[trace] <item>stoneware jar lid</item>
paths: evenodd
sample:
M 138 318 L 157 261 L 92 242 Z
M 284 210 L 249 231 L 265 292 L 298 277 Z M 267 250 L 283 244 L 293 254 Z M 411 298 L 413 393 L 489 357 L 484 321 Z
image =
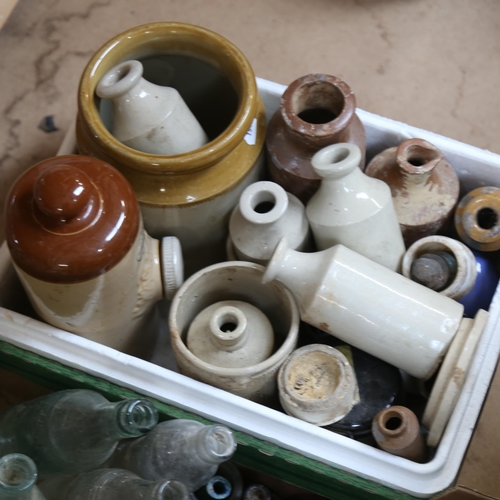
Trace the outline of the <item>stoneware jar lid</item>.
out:
M 98 159 L 77 155 L 68 155 L 51 158 L 38 163 L 22 175 L 13 186 L 7 198 L 6 215 L 6 238 L 14 263 L 28 274 L 43 281 L 58 283 L 70 283 L 86 281 L 106 272 L 119 262 L 130 249 L 138 234 L 140 223 L 140 215 L 137 201 L 131 187 L 124 177 L 112 166 Z

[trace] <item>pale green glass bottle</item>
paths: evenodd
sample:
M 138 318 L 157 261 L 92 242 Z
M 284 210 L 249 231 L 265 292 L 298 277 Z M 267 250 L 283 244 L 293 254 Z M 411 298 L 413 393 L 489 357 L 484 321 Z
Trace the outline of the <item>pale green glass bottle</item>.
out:
M 230 429 L 221 425 L 213 425 L 207 426 L 195 421 L 180 419 L 159 423 L 149 434 L 138 439 L 120 443 L 107 465 L 113 467 L 130 470 L 142 477 L 150 480 L 167 479 L 180 481 L 186 485 L 190 491 L 194 491 L 207 483 L 215 474 L 220 463 L 230 459 L 236 448 L 236 443 Z
M 81 474 L 75 477 L 65 476 L 54 476 L 41 483 L 40 488 L 47 500 L 189 500 L 189 491 L 185 485 L 177 481 L 162 480 L 158 481 L 143 480 L 133 473 L 129 471 L 118 469 L 101 469 Z
M 113 452 L 120 439 L 140 436 L 151 429 L 158 422 L 158 413 L 153 404 L 146 400 L 133 399 L 112 403 L 97 392 L 77 389 L 57 392 L 16 406 L 0 415 L 0 456 L 11 453 L 22 453 L 33 459 L 41 476 L 53 473 L 74 474 L 97 468 L 106 461 Z
M 20 454 L 9 454 L 0 458 L 0 499 L 5 500 L 45 500 L 44 496 L 35 484 L 37 479 L 37 469 L 35 463 L 27 456 Z

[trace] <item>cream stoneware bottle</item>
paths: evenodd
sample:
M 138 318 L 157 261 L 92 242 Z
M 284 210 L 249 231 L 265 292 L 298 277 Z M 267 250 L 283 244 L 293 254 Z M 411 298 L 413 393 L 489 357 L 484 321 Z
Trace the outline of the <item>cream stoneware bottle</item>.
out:
M 138 204 L 129 183 L 116 169 L 100 160 L 79 155 L 70 155 L 52 158 L 39 163 L 31 168 L 18 179 L 9 193 L 6 210 L 7 243 L 17 273 L 36 312 L 48 323 L 127 353 L 143 357 L 149 357 L 155 338 L 153 306 L 164 294 L 170 299 L 182 282 L 182 252 L 177 239 L 165 237 L 162 243 L 148 236 L 143 229 Z
M 301 251 L 306 250 L 310 244 L 310 232 L 304 206 L 299 199 L 285 191 L 282 187 L 275 183 L 267 181 L 261 181 L 248 186 L 241 195 L 239 203 L 232 212 L 229 225 L 230 239 L 228 243 L 228 257 L 235 255 L 238 259 L 265 265 L 270 258 L 281 237 L 286 237 L 291 248 Z
M 201 147 L 208 142 L 208 138 L 199 123 L 182 98 L 177 90 L 171 87 L 156 85 L 142 78 L 143 66 L 138 60 L 130 60 L 121 63 L 109 70 L 102 78 L 96 88 L 97 95 L 104 99 L 110 99 L 113 104 L 113 126 L 111 132 L 120 141 L 131 148 L 151 154 L 170 155 L 185 153 Z
M 282 239 L 268 265 L 264 278 L 265 283 L 277 279 L 291 290 L 299 306 L 302 320 L 405 371 L 415 377 L 426 380 L 434 374 L 462 322 L 463 306 L 455 301 L 412 281 L 341 245 L 316 253 L 303 253 L 288 249 L 286 240 Z
M 394 271 L 399 271 L 405 248 L 392 200 L 390 189 L 384 182 L 368 177 L 360 170 L 361 152 L 357 145 L 345 143 L 341 143 L 324 147 L 312 157 L 312 166 L 316 174 L 322 178 L 320 187 L 307 205 L 306 212 L 318 250 L 323 250 L 338 244 L 342 244 L 362 255 Z
M 274 335 L 271 323 L 259 309 L 249 303 L 235 300 L 226 300 L 211 305 L 198 314 L 191 324 L 187 334 L 187 347 L 195 356 L 204 361 L 215 366 L 230 368 L 238 368 L 256 365 L 272 355 L 274 343 Z

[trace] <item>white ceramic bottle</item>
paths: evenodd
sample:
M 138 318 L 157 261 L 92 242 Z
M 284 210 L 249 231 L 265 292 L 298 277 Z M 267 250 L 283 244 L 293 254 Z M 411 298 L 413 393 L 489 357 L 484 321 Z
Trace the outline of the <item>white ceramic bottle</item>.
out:
M 187 335 L 187 347 L 198 358 L 214 366 L 229 368 L 239 368 L 256 365 L 272 355 L 274 343 L 274 335 L 272 326 L 264 313 L 251 304 L 241 301 L 226 300 L 210 305 L 198 314 L 190 325 Z
M 345 143 L 340 143 L 325 147 L 316 153 L 311 160 L 314 172 L 322 178 L 320 188 L 307 204 L 306 212 L 318 250 L 323 250 L 337 244 L 341 244 L 394 271 L 399 271 L 405 248 L 402 235 L 392 201 L 390 188 L 382 181 L 368 177 L 358 168 L 361 161 L 361 151 L 357 145 Z
M 281 237 L 286 237 L 291 248 L 301 251 L 306 250 L 310 242 L 310 232 L 304 206 L 300 200 L 293 195 L 287 192 L 278 184 L 268 181 L 262 181 L 250 185 L 243 191 L 238 204 L 233 211 L 230 219 L 229 228 L 228 256 L 231 260 L 233 253 L 238 259 L 257 263 L 265 265 L 270 258 Z
M 302 320 L 319 328 L 397 367 L 418 378 L 426 380 L 434 373 L 461 323 L 463 311 L 463 306 L 455 301 L 414 282 L 341 245 L 316 253 L 302 253 L 288 249 L 286 241 L 282 239 L 269 263 L 264 278 L 264 283 L 276 279 L 291 290 L 299 306 Z
M 143 66 L 139 61 L 130 60 L 121 63 L 109 70 L 102 78 L 96 88 L 97 95 L 102 98 L 111 99 L 113 106 L 113 124 L 111 132 L 117 139 L 127 146 L 146 153 L 165 155 L 174 155 L 188 152 L 200 148 L 209 141 L 201 126 L 176 89 L 153 84 L 142 78 Z

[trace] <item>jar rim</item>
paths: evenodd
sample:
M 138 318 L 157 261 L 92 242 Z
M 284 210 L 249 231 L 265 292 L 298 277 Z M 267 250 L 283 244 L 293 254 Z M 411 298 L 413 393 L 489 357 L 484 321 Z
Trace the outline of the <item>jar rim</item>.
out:
M 81 76 L 78 93 L 78 113 L 99 148 L 104 151 L 110 158 L 135 170 L 155 174 L 181 174 L 206 168 L 216 163 L 230 152 L 240 143 L 251 126 L 259 105 L 259 97 L 255 77 L 249 62 L 240 50 L 228 40 L 215 32 L 195 25 L 172 22 L 160 22 L 141 25 L 120 33 L 101 47 L 90 60 Z M 188 54 L 211 63 L 223 71 L 223 65 L 231 70 L 231 75 L 224 73 L 234 87 L 239 99 L 235 115 L 230 123 L 221 134 L 201 148 L 185 153 L 170 156 L 146 153 L 125 146 L 112 135 L 103 123 L 95 103 L 94 92 L 101 74 L 111 68 L 101 69 L 107 55 L 120 52 L 140 37 L 144 44 L 164 38 L 166 43 L 182 35 L 194 41 L 198 39 L 203 41 L 203 51 L 198 54 L 183 48 L 181 43 L 165 48 L 165 54 L 173 53 L 177 55 Z M 157 53 L 151 49 L 151 55 Z M 150 54 L 144 53 L 142 57 Z

